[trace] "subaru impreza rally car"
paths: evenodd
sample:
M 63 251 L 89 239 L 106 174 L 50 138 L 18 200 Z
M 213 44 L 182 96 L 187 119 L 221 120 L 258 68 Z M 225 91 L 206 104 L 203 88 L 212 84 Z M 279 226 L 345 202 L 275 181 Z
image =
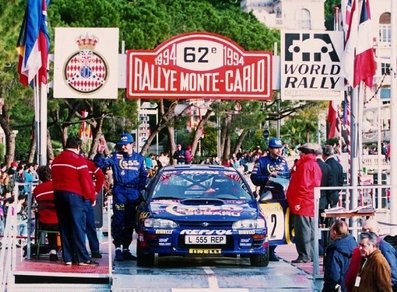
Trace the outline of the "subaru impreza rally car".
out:
M 265 218 L 248 184 L 244 178 L 237 170 L 227 167 L 211 165 L 179 165 L 162 168 L 148 185 L 143 195 L 143 199 L 137 209 L 136 231 L 138 235 L 137 246 L 137 266 L 152 266 L 155 262 L 155 255 L 180 256 L 234 256 L 249 257 L 252 266 L 267 266 L 269 261 L 268 254 L 268 247 L 267 228 Z

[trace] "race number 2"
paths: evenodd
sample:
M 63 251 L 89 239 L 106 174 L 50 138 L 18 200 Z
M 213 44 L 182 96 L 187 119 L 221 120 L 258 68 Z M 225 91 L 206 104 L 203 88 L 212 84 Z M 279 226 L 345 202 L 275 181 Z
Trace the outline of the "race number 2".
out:
M 268 229 L 268 234 L 269 240 L 280 240 L 284 239 L 284 228 L 285 230 L 284 214 L 283 209 L 280 203 L 268 203 L 264 204 L 261 204 L 261 209 L 262 209 L 265 216 L 266 221 Z

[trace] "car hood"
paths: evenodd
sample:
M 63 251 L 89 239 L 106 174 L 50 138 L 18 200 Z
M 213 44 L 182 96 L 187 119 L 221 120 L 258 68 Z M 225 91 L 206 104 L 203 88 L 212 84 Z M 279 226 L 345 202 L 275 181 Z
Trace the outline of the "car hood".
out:
M 195 199 L 190 199 L 188 200 L 153 200 L 150 204 L 151 213 L 153 217 L 160 217 L 165 219 L 180 220 L 210 220 L 208 219 L 217 220 L 222 220 L 233 221 L 245 219 L 252 219 L 258 217 L 258 206 L 256 201 L 238 200 L 217 200 Z

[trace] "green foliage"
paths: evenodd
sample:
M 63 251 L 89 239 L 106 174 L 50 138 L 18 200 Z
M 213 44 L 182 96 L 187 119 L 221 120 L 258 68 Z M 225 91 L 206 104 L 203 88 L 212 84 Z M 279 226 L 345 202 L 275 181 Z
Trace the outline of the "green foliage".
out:
M 5 152 L 5 146 L 4 144 L 0 144 L 0 163 L 4 163 L 5 161 L 4 162 Z
M 249 132 L 247 136 L 244 140 L 242 145 L 242 149 L 247 150 L 252 150 L 259 146 L 261 150 L 262 149 L 264 150 L 268 148 L 268 140 L 264 139 L 263 134 L 263 130 L 258 127 L 256 130 L 252 131 Z
M 120 31 L 120 41 L 125 41 L 126 49 L 152 49 L 177 34 L 196 31 L 205 31 L 219 34 L 231 39 L 246 50 L 272 50 L 274 42 L 279 42 L 279 32 L 265 27 L 252 15 L 241 11 L 238 1 L 228 0 L 133 0 L 74 0 L 59 0 L 51 2 L 48 8 L 48 21 L 51 43 L 50 52 L 54 52 L 54 27 L 118 27 Z M 34 115 L 33 92 L 31 88 L 24 88 L 18 83 L 17 68 L 17 54 L 15 49 L 26 5 L 26 0 L 0 0 L 0 32 L 2 36 L 0 43 L 1 48 L 0 55 L 0 95 L 5 98 L 5 102 L 9 111 L 5 119 L 11 122 L 11 128 L 19 131 L 16 144 L 17 157 L 22 159 L 27 157 L 32 136 L 31 129 Z M 118 100 L 68 100 L 51 98 L 51 90 L 48 102 L 48 125 L 52 138 L 60 142 L 62 138 L 61 130 L 67 127 L 69 133 L 77 133 L 81 120 L 77 115 L 82 108 L 88 110 L 91 121 L 98 121 L 104 117 L 103 132 L 110 141 L 117 139 L 120 132 L 137 128 L 137 107 L 136 100 L 125 100 L 125 92 L 121 89 Z M 231 126 L 243 129 L 255 129 L 264 121 L 265 115 L 259 110 L 260 103 L 244 102 L 241 116 L 235 115 Z M 209 154 L 216 154 L 216 138 L 207 144 Z M 224 109 L 233 109 L 234 102 L 225 102 Z M 211 137 L 213 132 L 209 127 L 207 136 Z M 186 135 L 188 140 L 191 135 Z
M 302 144 L 308 142 L 316 142 L 318 129 L 318 121 L 320 112 L 325 110 L 327 102 L 320 102 L 306 107 L 287 119 L 281 128 L 281 137 L 283 141 L 291 145 L 295 145 Z
M 340 5 L 341 1 L 342 0 L 326 0 L 324 5 L 325 21 L 325 25 L 328 31 L 329 30 L 334 30 L 334 10 L 336 6 Z
M 217 130 L 215 127 L 207 126 L 204 131 L 205 133 L 204 138 L 201 139 L 202 158 L 203 157 L 213 157 L 217 155 Z

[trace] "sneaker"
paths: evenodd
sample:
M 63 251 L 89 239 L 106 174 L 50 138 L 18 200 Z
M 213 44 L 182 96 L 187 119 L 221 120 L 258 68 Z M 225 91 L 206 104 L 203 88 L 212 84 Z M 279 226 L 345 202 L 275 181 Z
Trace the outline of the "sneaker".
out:
M 49 256 L 49 260 L 52 261 L 58 261 L 58 257 L 56 252 L 55 250 L 51 250 Z
M 98 262 L 91 260 L 89 260 L 85 262 L 79 262 L 78 265 L 81 266 L 98 266 L 99 264 Z
M 115 256 L 114 260 L 117 261 L 123 261 L 124 259 L 122 254 L 122 250 L 118 248 L 118 250 L 117 248 L 115 252 Z
M 72 266 L 72 262 L 71 261 L 69 262 L 64 262 L 64 264 L 68 266 Z
M 91 252 L 91 257 L 94 258 L 102 258 L 102 256 L 100 252 L 98 251 L 95 251 Z
M 122 251 L 122 256 L 124 260 L 137 260 L 137 258 L 133 255 L 131 254 L 129 250 L 126 249 Z

